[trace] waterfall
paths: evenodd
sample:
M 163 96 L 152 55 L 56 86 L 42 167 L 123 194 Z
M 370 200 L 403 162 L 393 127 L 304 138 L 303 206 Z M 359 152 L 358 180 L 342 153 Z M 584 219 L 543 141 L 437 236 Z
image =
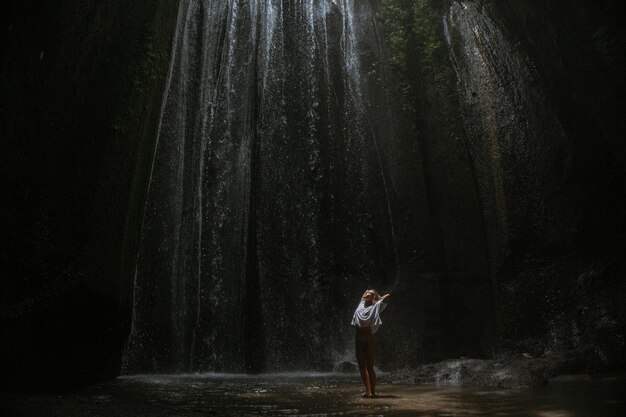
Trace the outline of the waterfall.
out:
M 302 369 L 328 370 L 336 353 L 351 341 L 345 312 L 354 308 L 354 295 L 372 282 L 387 286 L 396 275 L 401 249 L 413 254 L 413 247 L 401 248 L 395 228 L 405 206 L 399 203 L 402 193 L 414 193 L 410 180 L 401 182 L 405 188 L 395 189 L 398 172 L 393 168 L 394 160 L 412 152 L 405 152 L 385 83 L 375 76 L 386 64 L 371 39 L 376 30 L 370 3 L 356 0 L 182 0 L 153 155 L 142 218 L 135 272 L 133 322 L 124 361 L 123 373 L 200 371 L 251 372 Z

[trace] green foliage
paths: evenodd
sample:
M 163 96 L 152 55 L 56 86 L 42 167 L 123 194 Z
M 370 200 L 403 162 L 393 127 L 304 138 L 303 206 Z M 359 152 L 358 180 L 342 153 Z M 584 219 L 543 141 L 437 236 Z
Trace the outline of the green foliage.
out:
M 429 0 L 415 0 L 413 3 L 413 25 L 412 29 L 415 34 L 416 46 L 421 57 L 422 63 L 431 74 L 435 81 L 439 81 L 443 79 L 444 75 L 441 70 L 442 64 L 440 59 L 443 49 L 443 45 L 441 33 L 441 19 Z
M 167 56 L 167 52 L 165 50 L 155 47 L 154 36 L 149 36 L 144 47 L 145 54 L 141 62 L 140 62 L 137 75 L 134 80 L 134 88 L 139 94 L 143 93 L 145 89 L 155 81 L 159 79 L 163 76 L 163 70 Z
M 387 39 L 392 51 L 391 62 L 403 72 L 407 72 L 407 59 L 406 54 L 408 35 L 408 29 L 411 16 L 408 6 L 411 1 L 384 0 L 380 1 L 383 7 L 383 23 L 386 29 Z
M 438 82 L 445 80 L 449 73 L 446 51 L 444 47 L 441 23 L 441 13 L 435 0 L 381 0 L 382 12 L 382 19 L 391 53 L 391 62 L 399 71 L 404 80 L 403 85 L 404 92 L 408 94 L 410 91 L 409 80 L 418 75 L 422 80 Z

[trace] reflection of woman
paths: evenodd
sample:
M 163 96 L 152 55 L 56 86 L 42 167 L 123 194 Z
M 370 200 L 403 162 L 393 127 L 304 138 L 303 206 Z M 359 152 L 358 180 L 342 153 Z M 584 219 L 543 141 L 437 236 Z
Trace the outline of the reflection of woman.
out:
M 374 369 L 375 347 L 373 334 L 377 331 L 381 324 L 380 314 L 387 306 L 390 294 L 387 294 L 381 297 L 374 289 L 365 291 L 357 308 L 353 315 L 352 324 L 356 329 L 355 345 L 358 364 L 360 372 L 366 391 L 363 397 L 375 397 L 376 375 Z

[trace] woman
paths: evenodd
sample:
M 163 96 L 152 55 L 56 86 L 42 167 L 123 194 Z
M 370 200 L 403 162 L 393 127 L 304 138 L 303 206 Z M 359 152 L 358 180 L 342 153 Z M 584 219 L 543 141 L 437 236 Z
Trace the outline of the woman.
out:
M 380 314 L 386 308 L 391 294 L 387 294 L 381 297 L 374 289 L 365 291 L 357 308 L 353 315 L 352 324 L 356 329 L 355 345 L 358 364 L 360 372 L 366 391 L 364 397 L 370 398 L 375 396 L 376 375 L 374 369 L 375 348 L 373 335 L 383 323 L 380 318 Z

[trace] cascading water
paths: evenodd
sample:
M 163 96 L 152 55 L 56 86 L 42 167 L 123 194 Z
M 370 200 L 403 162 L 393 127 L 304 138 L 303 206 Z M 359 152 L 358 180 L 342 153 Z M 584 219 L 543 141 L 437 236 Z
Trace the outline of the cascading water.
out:
M 133 323 L 124 362 L 124 373 L 214 370 L 230 372 L 249 372 L 306 369 L 329 370 L 334 356 L 352 344 L 348 319 L 365 285 L 390 286 L 404 255 L 414 253 L 420 242 L 414 220 L 406 213 L 415 197 L 415 179 L 400 178 L 402 166 L 414 165 L 415 144 L 402 142 L 391 101 L 384 63 L 371 3 L 357 0 L 182 0 L 143 212 L 135 270 Z

